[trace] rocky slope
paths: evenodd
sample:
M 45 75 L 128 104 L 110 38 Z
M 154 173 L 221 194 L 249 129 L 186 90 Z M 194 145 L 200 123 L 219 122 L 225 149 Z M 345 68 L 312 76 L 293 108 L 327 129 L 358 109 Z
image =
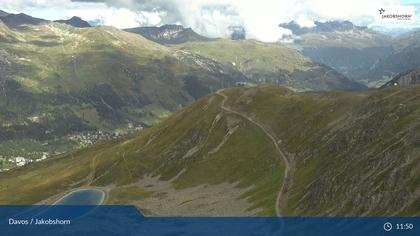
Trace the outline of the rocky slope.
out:
M 149 215 L 254 215 L 274 215 L 276 208 L 284 215 L 420 215 L 419 180 L 419 111 L 419 87 L 399 87 L 363 92 L 317 92 L 297 93 L 285 88 L 270 86 L 257 87 L 229 89 L 206 97 L 170 116 L 167 120 L 140 134 L 67 154 L 0 174 L 0 203 L 5 204 L 17 204 L 53 201 L 66 192 L 78 187 L 95 186 L 108 192 L 108 203 L 133 203 Z M 287 167 L 276 146 L 284 152 L 288 161 Z M 285 176 L 286 166 L 289 171 Z
M 416 85 L 420 84 L 420 66 L 412 70 L 401 74 L 395 77 L 395 78 L 388 82 L 383 86 L 381 87 L 397 86 L 401 86 Z

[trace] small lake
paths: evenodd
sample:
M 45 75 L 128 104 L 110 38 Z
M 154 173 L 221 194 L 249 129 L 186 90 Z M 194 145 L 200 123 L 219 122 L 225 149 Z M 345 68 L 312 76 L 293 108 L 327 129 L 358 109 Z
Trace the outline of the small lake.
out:
M 53 204 L 55 205 L 100 205 L 104 201 L 105 195 L 104 191 L 96 189 L 79 189 L 81 190 L 76 190 L 66 195 Z

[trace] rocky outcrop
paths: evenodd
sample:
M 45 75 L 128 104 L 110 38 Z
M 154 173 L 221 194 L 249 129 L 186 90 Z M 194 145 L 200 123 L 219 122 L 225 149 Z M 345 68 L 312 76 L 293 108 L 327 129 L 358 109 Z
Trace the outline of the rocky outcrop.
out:
M 414 69 L 408 72 L 400 74 L 390 81 L 383 86 L 383 87 L 396 86 L 402 86 L 415 85 L 420 84 L 420 66 L 419 66 Z

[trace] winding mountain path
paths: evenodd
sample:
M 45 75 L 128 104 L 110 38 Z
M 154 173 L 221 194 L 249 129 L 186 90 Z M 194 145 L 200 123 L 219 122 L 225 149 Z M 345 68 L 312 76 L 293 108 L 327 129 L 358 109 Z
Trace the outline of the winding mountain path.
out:
M 247 115 L 243 113 L 233 110 L 230 108 L 225 106 L 225 102 L 227 101 L 228 97 L 220 90 L 215 93 L 224 98 L 221 104 L 221 108 L 227 112 L 236 114 L 237 115 L 247 120 L 257 126 L 270 138 L 274 145 L 278 153 L 279 153 L 283 160 L 285 164 L 285 169 L 284 178 L 282 182 L 282 185 L 276 199 L 276 208 L 275 206 L 276 214 L 277 216 L 281 216 L 281 211 L 280 209 L 281 201 L 283 198 L 285 186 L 288 180 L 289 176 L 289 161 L 287 157 L 281 149 L 278 144 L 278 142 L 262 124 L 258 121 L 256 121 Z

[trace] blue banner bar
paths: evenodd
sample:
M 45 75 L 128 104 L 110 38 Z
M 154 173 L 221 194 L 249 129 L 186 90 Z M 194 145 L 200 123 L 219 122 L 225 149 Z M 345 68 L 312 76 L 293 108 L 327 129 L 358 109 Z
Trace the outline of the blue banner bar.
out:
M 0 235 L 29 235 L 33 236 L 58 235 L 62 236 L 69 235 L 75 235 L 79 236 L 86 235 L 94 236 L 115 235 L 228 235 L 244 236 L 249 235 L 291 235 L 314 236 L 337 235 L 341 236 L 384 235 L 392 235 L 420 236 L 420 217 L 283 217 L 279 218 L 275 217 L 144 217 L 135 207 L 126 205 L 75 206 L 61 205 L 43 206 L 0 206 Z

